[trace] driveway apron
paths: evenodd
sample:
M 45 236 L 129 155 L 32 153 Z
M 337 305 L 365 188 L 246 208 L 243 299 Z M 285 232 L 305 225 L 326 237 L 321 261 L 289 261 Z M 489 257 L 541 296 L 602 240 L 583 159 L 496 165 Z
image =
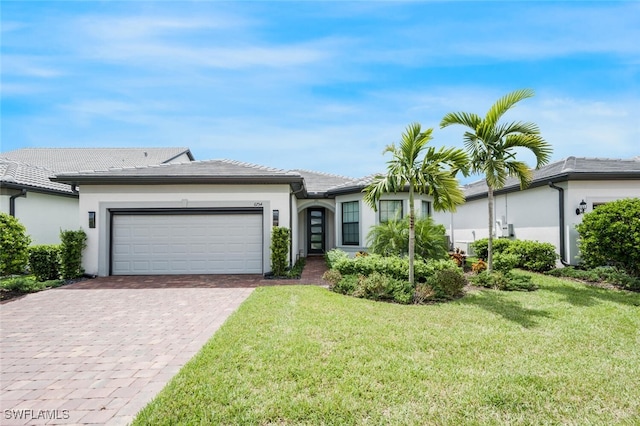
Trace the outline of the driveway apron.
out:
M 47 424 L 90 424 L 123 425 L 130 423 L 134 417 L 168 382 L 188 360 L 192 358 L 229 316 L 251 293 L 254 289 L 240 286 L 191 285 L 183 282 L 179 285 L 166 286 L 124 285 L 122 289 L 115 282 L 92 280 L 92 285 L 79 283 L 30 295 L 1 305 L 0 389 L 1 425 Z

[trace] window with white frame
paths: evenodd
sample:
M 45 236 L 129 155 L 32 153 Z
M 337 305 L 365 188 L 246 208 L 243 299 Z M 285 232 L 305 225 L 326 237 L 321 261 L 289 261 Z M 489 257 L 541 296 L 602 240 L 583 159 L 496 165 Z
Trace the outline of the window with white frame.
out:
M 421 206 L 421 210 L 420 217 L 423 218 L 430 217 L 431 215 L 431 202 L 427 201 L 422 201 Z
M 380 223 L 384 223 L 393 220 L 398 220 L 402 219 L 403 215 L 403 204 L 402 200 L 381 200 L 379 207 L 379 217 Z
M 359 201 L 353 201 L 351 202 L 346 202 L 342 203 L 342 243 L 345 245 L 359 245 Z

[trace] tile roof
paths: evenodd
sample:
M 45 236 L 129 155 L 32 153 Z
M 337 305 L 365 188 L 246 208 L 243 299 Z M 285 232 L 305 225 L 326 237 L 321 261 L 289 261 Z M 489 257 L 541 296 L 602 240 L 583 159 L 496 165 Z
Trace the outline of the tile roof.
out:
M 292 171 L 298 173 L 304 178 L 305 184 L 308 194 L 312 195 L 315 194 L 325 194 L 329 189 L 356 181 L 354 178 L 331 174 L 304 170 L 296 169 Z
M 587 179 L 600 180 L 620 178 L 640 179 L 640 157 L 629 159 L 588 158 L 571 156 L 561 160 L 547 165 L 533 171 L 532 185 L 539 184 L 546 184 L 550 181 Z M 484 179 L 467 185 L 463 187 L 466 198 L 484 196 L 487 192 L 487 186 Z M 511 190 L 519 188 L 519 180 L 510 177 L 502 190 Z
M 73 194 L 71 186 L 61 183 L 52 182 L 49 178 L 53 176 L 55 172 L 47 168 L 34 166 L 29 165 L 15 161 L 0 158 L 0 183 L 7 186 L 25 187 L 68 194 Z
M 167 164 L 135 167 L 113 168 L 102 170 L 67 172 L 56 174 L 55 181 L 71 183 L 76 182 L 128 182 L 161 182 L 165 183 L 176 182 L 191 182 L 195 183 L 210 182 L 226 183 L 245 182 L 266 183 L 273 180 L 288 181 L 303 181 L 299 173 L 231 160 L 220 159 L 218 160 L 194 161 L 189 163 Z
M 88 170 L 99 170 L 114 167 L 130 167 L 160 164 L 170 162 L 184 154 L 193 160 L 193 156 L 188 148 L 182 147 L 173 147 L 171 148 L 27 148 L 1 153 L 0 158 L 17 161 L 30 165 L 46 167 L 57 172 Z
M 371 174 L 358 179 L 355 179 L 349 182 L 331 188 L 327 191 L 331 194 L 348 193 L 356 192 L 360 192 L 367 186 L 372 183 L 375 177 L 382 173 L 374 173 L 376 174 Z

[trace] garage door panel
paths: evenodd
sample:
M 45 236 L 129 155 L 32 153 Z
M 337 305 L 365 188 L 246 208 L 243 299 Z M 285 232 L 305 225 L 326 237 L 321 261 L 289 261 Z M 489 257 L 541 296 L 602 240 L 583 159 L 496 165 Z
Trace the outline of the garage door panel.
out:
M 227 273 L 263 273 L 262 214 L 180 214 L 154 215 L 136 214 L 132 215 L 122 214 L 114 215 L 112 238 L 112 271 L 113 275 L 146 274 L 204 274 Z

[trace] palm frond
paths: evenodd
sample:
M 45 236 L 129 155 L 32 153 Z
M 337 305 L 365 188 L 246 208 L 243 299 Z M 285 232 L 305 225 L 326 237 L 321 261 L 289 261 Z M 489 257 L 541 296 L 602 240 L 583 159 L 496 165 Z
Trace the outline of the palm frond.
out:
M 519 89 L 505 95 L 493 104 L 486 115 L 485 120 L 490 126 L 495 126 L 503 115 L 518 102 L 527 98 L 533 97 L 535 93 L 532 89 Z
M 443 128 L 454 124 L 458 124 L 466 126 L 475 132 L 478 126 L 482 121 L 481 117 L 473 113 L 459 112 L 454 112 L 452 113 L 447 113 L 443 118 L 440 123 L 440 127 Z
M 497 133 L 504 137 L 508 136 L 508 135 L 521 133 L 526 134 L 540 134 L 540 130 L 538 126 L 534 123 L 530 122 L 512 122 L 508 123 L 505 123 L 497 126 Z
M 526 163 L 519 161 L 511 161 L 505 163 L 505 168 L 508 172 L 509 176 L 517 178 L 520 182 L 521 189 L 526 188 L 532 180 L 533 174 L 531 170 Z
M 536 159 L 536 169 L 548 163 L 551 157 L 552 151 L 552 147 L 539 135 L 513 134 L 515 135 L 509 135 L 505 140 L 504 149 L 508 150 L 514 148 L 525 148 L 530 150 L 534 155 Z

